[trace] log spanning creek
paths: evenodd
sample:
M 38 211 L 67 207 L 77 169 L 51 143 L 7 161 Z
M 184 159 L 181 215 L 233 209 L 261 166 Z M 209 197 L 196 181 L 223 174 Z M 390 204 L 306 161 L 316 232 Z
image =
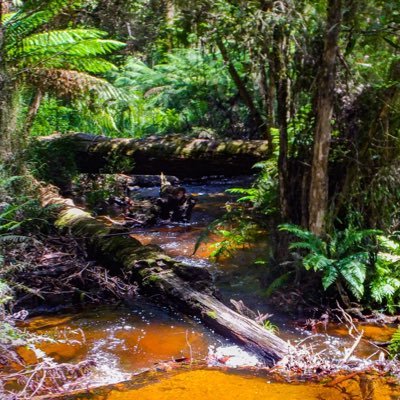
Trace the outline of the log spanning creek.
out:
M 43 398 L 114 400 L 141 399 L 182 399 L 199 400 L 207 399 L 232 400 L 237 399 L 300 400 L 313 399 L 317 400 L 356 399 L 365 400 L 400 399 L 400 391 L 394 383 L 382 378 L 376 371 L 359 373 L 351 368 L 351 360 L 366 360 L 362 363 L 367 370 L 370 362 L 379 356 L 377 348 L 363 339 L 350 358 L 342 373 L 320 380 L 316 370 L 300 379 L 259 368 L 260 362 L 257 357 L 205 327 L 199 320 L 182 315 L 164 306 L 138 295 L 133 305 L 97 307 L 76 313 L 33 317 L 23 324 L 29 331 L 61 339 L 68 337 L 68 342 L 41 343 L 40 349 L 59 362 L 77 363 L 89 359 L 94 361 L 95 365 L 85 384 L 77 389 L 72 382 L 64 388 L 68 395 L 50 395 Z M 226 304 L 230 299 L 243 300 L 248 307 L 261 313 L 272 313 L 271 322 L 279 328 L 279 336 L 293 344 L 307 342 L 314 352 L 330 359 L 342 359 L 354 342 L 345 327 L 331 324 L 312 332 L 300 328 L 287 317 L 285 312 L 266 307 L 262 279 L 264 265 L 253 263 L 267 253 L 264 243 L 240 251 L 232 258 L 215 264 L 207 260 L 213 248 L 203 243 L 193 256 L 194 246 L 204 227 L 223 213 L 225 203 L 233 198 L 224 191 L 230 187 L 246 186 L 246 180 L 183 184 L 197 199 L 191 224 L 172 224 L 159 227 L 135 229 L 131 235 L 144 244 L 158 244 L 171 256 L 190 264 L 209 269 Z M 379 342 L 388 342 L 396 327 L 363 326 L 364 338 Z M 142 196 L 157 196 L 158 188 L 141 190 Z

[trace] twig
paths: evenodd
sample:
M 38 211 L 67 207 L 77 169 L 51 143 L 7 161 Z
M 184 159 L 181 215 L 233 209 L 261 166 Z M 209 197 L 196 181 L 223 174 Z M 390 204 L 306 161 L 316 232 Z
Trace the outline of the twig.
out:
M 188 329 L 186 329 L 186 334 L 185 336 L 186 342 L 189 348 L 190 361 L 190 365 L 192 365 L 193 356 L 192 347 L 189 341 L 188 336 Z
M 364 331 L 361 331 L 361 332 L 355 341 L 353 345 L 346 353 L 344 358 L 343 359 L 339 364 L 339 366 L 341 366 L 347 362 L 359 344 L 364 333 Z

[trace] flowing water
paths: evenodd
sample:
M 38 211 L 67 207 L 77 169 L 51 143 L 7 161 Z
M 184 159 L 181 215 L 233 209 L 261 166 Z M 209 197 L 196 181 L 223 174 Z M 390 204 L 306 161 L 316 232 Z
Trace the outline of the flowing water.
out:
M 257 359 L 203 326 L 200 322 L 186 317 L 162 306 L 153 304 L 139 296 L 134 306 L 99 307 L 82 312 L 59 316 L 42 316 L 33 318 L 26 322 L 26 327 L 31 331 L 48 335 L 65 341 L 54 343 L 43 342 L 39 348 L 59 362 L 77 362 L 89 359 L 96 361 L 96 367 L 87 384 L 100 389 L 79 390 L 79 394 L 63 397 L 70 399 L 122 400 L 129 399 L 188 399 L 192 400 L 209 399 L 231 400 L 236 399 L 336 399 L 400 399 L 400 394 L 396 387 L 383 382 L 376 376 L 360 375 L 332 386 L 308 382 L 281 382 L 275 377 L 247 371 L 217 370 L 204 365 L 174 371 L 169 361 L 183 359 L 207 360 L 210 353 L 230 360 L 226 367 L 238 365 L 257 365 Z M 286 316 L 266 307 L 261 280 L 263 266 L 254 264 L 255 260 L 266 256 L 266 245 L 262 243 L 253 248 L 240 251 L 236 257 L 218 264 L 211 263 L 207 258 L 213 249 L 208 245 L 202 244 L 194 256 L 193 249 L 198 237 L 205 226 L 223 213 L 225 202 L 232 200 L 232 196 L 226 194 L 224 189 L 247 184 L 248 179 L 235 181 L 219 181 L 185 185 L 187 191 L 196 196 L 198 201 L 190 224 L 175 224 L 146 229 L 138 229 L 131 235 L 145 244 L 158 244 L 170 255 L 178 258 L 187 263 L 210 269 L 215 275 L 220 291 L 227 301 L 231 298 L 243 299 L 245 304 L 256 310 L 273 313 L 272 322 L 279 327 L 281 337 L 292 341 L 307 340 L 313 343 L 315 351 L 322 351 L 332 357 L 341 357 L 345 349 L 353 345 L 345 328 L 335 325 L 329 326 L 317 335 L 298 329 Z M 369 338 L 378 341 L 387 341 L 395 328 L 363 327 Z M 367 357 L 377 350 L 364 341 L 358 348 L 354 357 Z M 141 191 L 141 196 L 157 196 L 157 189 L 146 189 Z M 35 355 L 26 349 L 23 357 L 34 362 Z M 72 384 L 68 389 L 75 389 Z

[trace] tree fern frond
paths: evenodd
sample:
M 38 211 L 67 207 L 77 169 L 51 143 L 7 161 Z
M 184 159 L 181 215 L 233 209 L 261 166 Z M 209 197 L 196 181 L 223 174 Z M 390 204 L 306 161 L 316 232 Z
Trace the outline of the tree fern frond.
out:
M 18 47 L 28 52 L 32 49 L 51 46 L 58 46 L 68 44 L 74 44 L 90 39 L 97 39 L 105 37 L 107 33 L 103 31 L 95 29 L 79 28 L 74 29 L 58 30 L 51 30 L 51 31 L 34 34 L 22 40 Z
M 116 69 L 115 65 L 101 58 L 87 57 L 79 57 L 71 56 L 65 57 L 65 55 L 60 54 L 50 58 L 42 59 L 41 57 L 37 58 L 24 58 L 19 64 L 20 69 L 24 69 L 28 74 L 33 64 L 34 69 L 42 68 L 51 69 L 56 69 L 73 70 L 79 72 L 84 72 L 92 74 L 103 74 L 115 69 Z
M 391 298 L 400 287 L 400 280 L 383 279 L 381 278 L 371 283 L 370 287 L 371 291 L 371 295 L 373 299 L 379 303 L 381 303 L 386 299 Z
M 321 254 L 321 250 L 318 246 L 317 248 L 314 243 L 310 242 L 302 241 L 298 241 L 300 242 L 294 242 L 290 243 L 289 248 L 291 250 L 297 249 L 301 249 L 310 251 Z
M 31 82 L 47 91 L 52 91 L 56 93 L 60 96 L 74 97 L 77 98 L 84 96 L 85 94 L 92 93 L 104 100 L 119 99 L 124 99 L 123 93 L 104 79 L 98 78 L 85 73 L 71 70 L 57 69 L 34 69 L 30 77 Z
M 45 62 L 46 60 L 58 55 L 78 57 L 91 57 L 108 54 L 117 50 L 122 49 L 125 45 L 122 43 L 114 40 L 106 39 L 89 39 L 78 42 L 55 45 L 48 45 L 25 47 L 15 47 L 8 52 L 8 61 L 27 60 L 31 63 Z
M 346 284 L 349 289 L 357 299 L 361 299 L 364 293 L 364 284 L 366 276 L 366 265 L 358 260 L 352 260 L 348 262 L 342 262 L 338 269 Z
M 34 32 L 38 28 L 49 22 L 65 8 L 71 5 L 70 0 L 49 0 L 45 1 L 24 1 L 22 7 L 8 19 L 7 23 L 4 24 L 6 41 L 7 45 L 19 43 L 23 39 Z

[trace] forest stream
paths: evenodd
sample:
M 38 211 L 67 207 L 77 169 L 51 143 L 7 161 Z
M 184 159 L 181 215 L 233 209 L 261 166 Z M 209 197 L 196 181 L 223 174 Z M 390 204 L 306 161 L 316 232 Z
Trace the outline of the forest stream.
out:
M 43 343 L 38 347 L 59 362 L 77 362 L 90 359 L 95 362 L 94 372 L 88 376 L 88 390 L 77 389 L 73 384 L 64 388 L 72 394 L 45 398 L 113 400 L 122 399 L 218 399 L 222 400 L 247 399 L 358 399 L 362 400 L 400 399 L 400 388 L 374 373 L 357 373 L 350 379 L 318 379 L 318 371 L 300 379 L 281 376 L 256 368 L 259 364 L 257 358 L 203 326 L 200 322 L 178 313 L 157 303 L 157 298 L 149 300 L 139 295 L 133 305 L 92 307 L 76 313 L 37 316 L 26 321 L 24 325 L 29 331 L 61 338 L 65 336 L 74 340 L 63 343 Z M 271 323 L 279 328 L 279 336 L 294 343 L 304 341 L 326 357 L 341 358 L 354 342 L 345 326 L 330 324 L 313 332 L 301 328 L 282 310 L 273 309 L 265 305 L 265 295 L 262 283 L 263 269 L 267 267 L 254 262 L 267 256 L 265 242 L 240 251 L 232 258 L 214 263 L 207 260 L 213 248 L 204 242 L 193 256 L 193 250 L 200 233 L 207 225 L 224 212 L 224 204 L 233 197 L 225 192 L 226 188 L 248 184 L 247 177 L 236 180 L 220 180 L 183 184 L 197 199 L 191 224 L 174 224 L 157 227 L 136 229 L 132 235 L 144 244 L 158 244 L 170 255 L 192 265 L 210 269 L 215 277 L 216 284 L 227 304 L 231 298 L 242 301 L 253 310 L 272 314 Z M 379 350 L 367 341 L 387 342 L 395 330 L 395 326 L 363 326 L 364 337 L 350 359 L 364 360 L 363 364 L 367 370 L 370 361 L 379 357 Z M 158 188 L 141 189 L 140 196 L 157 196 Z M 187 361 L 184 367 L 170 361 L 183 359 Z M 349 366 L 346 373 L 354 372 Z

